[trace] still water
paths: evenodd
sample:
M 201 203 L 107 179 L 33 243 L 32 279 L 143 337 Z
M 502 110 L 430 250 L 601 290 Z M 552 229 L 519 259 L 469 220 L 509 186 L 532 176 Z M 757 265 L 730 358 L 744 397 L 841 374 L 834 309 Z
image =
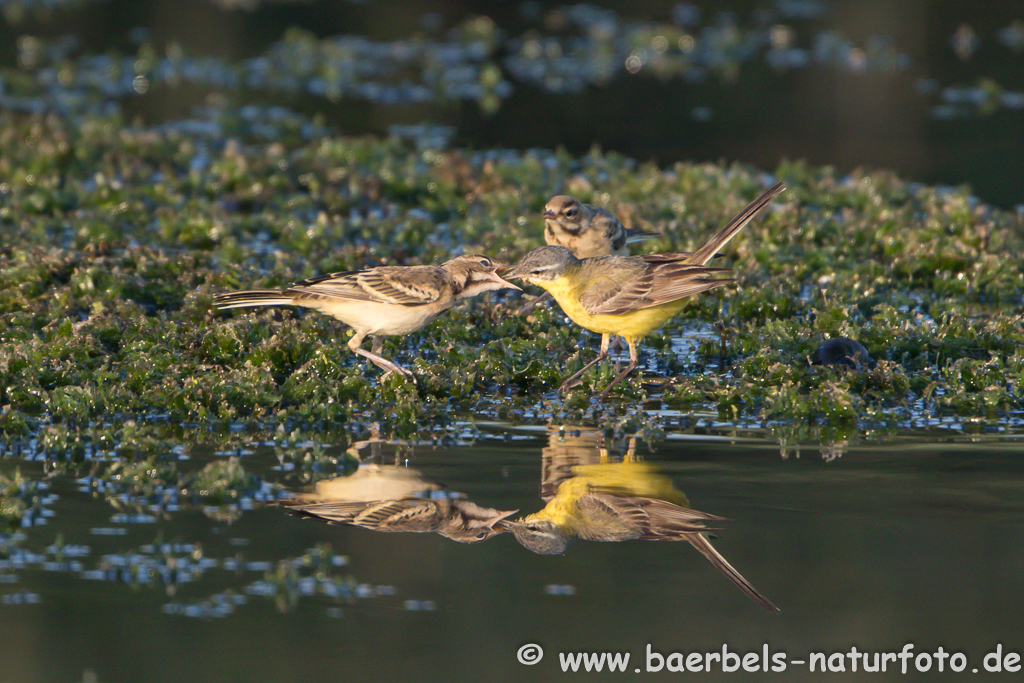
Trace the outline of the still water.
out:
M 1017 442 L 899 441 L 857 445 L 829 462 L 812 449 L 784 459 L 776 445 L 762 441 L 671 435 L 652 452 L 643 442 L 609 441 L 579 428 L 520 430 L 494 426 L 470 443 L 445 447 L 359 443 L 362 465 L 314 493 L 369 503 L 410 498 L 500 511 L 493 528 L 536 512 L 584 472 L 615 496 L 604 468 L 642 470 L 648 490 L 630 495 L 665 499 L 730 521 L 708 521 L 716 550 L 781 612 L 777 615 L 758 605 L 687 543 L 635 540 L 600 542 L 577 539 L 557 555 L 534 554 L 508 533 L 487 533 L 464 544 L 438 533 L 384 532 L 297 518 L 284 507 L 247 499 L 232 509 L 188 505 L 168 497 L 153 506 L 95 493 L 88 472 L 50 477 L 39 522 L 0 539 L 0 681 L 312 680 L 332 671 L 348 680 L 561 680 L 560 653 L 601 652 L 630 653 L 627 672 L 659 665 L 647 648 L 678 664 L 671 653 L 783 653 L 786 673 L 725 673 L 716 661 L 706 679 L 820 680 L 808 670 L 811 653 L 896 653 L 913 644 L 908 675 L 898 675 L 900 660 L 891 660 L 883 679 L 936 680 L 939 660 L 921 653 L 960 653 L 968 673 L 1000 645 L 1004 654 L 1024 651 L 1024 480 Z M 256 445 L 239 456 L 247 471 L 294 491 L 297 477 L 271 447 Z M 169 443 L 180 470 L 191 470 L 232 456 Z M 0 468 L 39 478 L 41 464 L 7 457 Z M 848 655 L 825 661 L 846 666 L 843 680 L 878 679 L 880 674 L 852 673 Z M 529 643 L 541 646 L 544 657 L 529 667 L 516 656 Z M 929 673 L 915 672 L 915 661 L 933 666 Z M 371 515 L 361 519 L 370 528 L 381 521 Z

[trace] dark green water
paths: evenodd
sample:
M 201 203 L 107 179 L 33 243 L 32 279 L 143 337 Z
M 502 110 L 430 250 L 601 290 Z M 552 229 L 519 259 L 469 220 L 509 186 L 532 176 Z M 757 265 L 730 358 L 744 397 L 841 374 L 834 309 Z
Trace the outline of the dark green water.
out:
M 173 505 L 150 518 L 87 492 L 71 477 L 53 476 L 46 507 L 53 515 L 0 545 L 0 634 L 0 681 L 77 681 L 91 672 L 101 681 L 307 681 L 334 671 L 338 680 L 561 680 L 559 653 L 603 651 L 629 652 L 629 676 L 647 676 L 646 646 L 662 654 L 712 651 L 785 653 L 787 661 L 807 659 L 812 652 L 897 652 L 910 642 L 914 653 L 962 652 L 970 673 L 990 651 L 1024 652 L 1024 480 L 1018 442 L 900 442 L 855 446 L 830 463 L 808 448 L 800 458 L 780 459 L 778 446 L 764 442 L 699 439 L 670 439 L 650 454 L 641 443 L 637 453 L 686 493 L 693 508 L 726 517 L 714 546 L 756 587 L 782 609 L 774 616 L 746 597 L 686 543 L 575 541 L 562 556 L 533 555 L 505 533 L 478 544 L 460 544 L 436 534 L 385 533 L 296 519 L 279 507 L 243 504 L 234 522 L 218 521 L 199 508 Z M 527 514 L 539 510 L 542 473 L 556 464 L 597 459 L 593 441 L 500 430 L 472 445 L 400 451 L 384 445 L 376 463 L 415 468 L 422 480 L 442 484 L 480 505 Z M 820 680 L 806 665 L 789 664 L 785 673 L 723 673 L 718 663 L 707 680 Z M 269 448 L 255 447 L 241 463 L 270 482 L 293 482 Z M 936 671 L 898 674 L 899 659 L 883 674 L 853 674 L 847 658 L 844 680 L 937 680 Z M 188 470 L 225 456 L 186 448 L 178 469 Z M 541 644 L 546 656 L 530 668 L 517 662 L 517 650 L 527 643 Z M 303 564 L 311 549 L 326 543 L 340 559 L 324 558 L 317 571 Z M 39 464 L 6 458 L 0 468 L 37 475 Z M 147 581 L 126 581 L 122 565 L 151 568 Z M 286 576 L 279 563 L 292 563 L 294 576 L 274 590 L 266 574 Z M 62 559 L 47 550 L 60 535 L 66 548 Z M 347 600 L 324 594 L 324 587 L 354 596 Z
M 0 109 L 75 110 L 69 102 L 100 102 L 105 110 L 123 111 L 126 120 L 154 124 L 209 115 L 210 106 L 232 112 L 251 104 L 320 118 L 328 129 L 344 134 L 383 134 L 421 125 L 447 130 L 438 135 L 411 135 L 432 145 L 480 148 L 563 148 L 578 157 L 594 146 L 665 166 L 681 160 L 742 162 L 773 170 L 785 159 L 833 166 L 843 173 L 859 168 L 891 169 L 915 181 L 953 185 L 969 183 L 983 200 L 1009 208 L 1024 202 L 1024 167 L 1021 154 L 1024 108 L 1024 13 L 1018 0 L 959 3 L 936 0 L 883 0 L 679 2 L 611 0 L 592 6 L 557 1 L 494 3 L 474 1 L 405 0 L 390 3 L 235 0 L 54 0 L 48 3 L 12 2 L 0 19 Z M 444 44 L 449 52 L 421 61 L 400 56 L 424 41 Z M 675 43 L 680 32 L 695 40 L 695 53 L 679 54 Z M 196 60 L 161 76 L 158 60 Z M 479 50 L 462 53 L 462 45 L 482 36 Z M 130 76 L 138 69 L 146 82 L 136 89 Z M 655 53 L 667 49 L 672 61 L 662 66 Z M 328 42 L 324 64 L 318 60 L 320 39 Z M 345 50 L 329 47 L 338 36 L 347 40 Z M 489 19 L 484 29 L 472 23 L 480 15 Z M 70 87 L 55 78 L 62 68 Z

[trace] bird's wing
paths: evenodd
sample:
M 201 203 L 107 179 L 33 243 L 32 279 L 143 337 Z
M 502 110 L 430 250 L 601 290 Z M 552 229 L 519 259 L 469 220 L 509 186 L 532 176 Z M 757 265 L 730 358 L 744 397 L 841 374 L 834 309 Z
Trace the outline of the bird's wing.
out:
M 730 269 L 691 265 L 681 262 L 669 262 L 648 265 L 653 274 L 653 284 L 645 294 L 642 301 L 638 301 L 634 306 L 638 308 L 647 308 L 674 301 L 733 282 L 734 278 L 725 278 L 713 277 L 717 273 L 728 273 Z
M 444 297 L 450 288 L 449 280 L 442 269 L 430 266 L 394 267 L 385 266 L 366 270 L 336 273 L 303 281 L 290 287 L 290 291 L 319 297 L 360 300 L 416 306 L 433 303 Z
M 667 253 L 647 254 L 639 255 L 639 257 L 648 263 L 658 263 L 684 261 L 693 255 L 689 252 L 665 252 Z
M 367 509 L 353 523 L 364 527 L 382 531 L 401 531 L 420 532 L 433 531 L 440 520 L 438 504 L 434 501 L 416 498 L 407 498 L 390 501 L 382 501 Z
M 587 312 L 592 314 L 605 313 L 604 308 L 637 288 L 649 287 L 650 283 L 645 262 L 637 257 L 607 256 L 586 259 L 581 263 L 578 277 L 587 283 L 579 298 L 580 303 Z
M 619 314 L 655 306 L 673 301 L 726 284 L 733 280 L 708 277 L 712 273 L 725 270 L 692 265 L 679 260 L 654 261 L 637 257 L 609 257 L 605 259 L 587 260 L 584 266 L 592 273 L 589 285 L 580 297 L 580 302 L 586 311 L 592 315 L 605 314 Z M 605 263 L 592 263 L 599 260 Z
M 590 493 L 580 497 L 577 505 L 586 518 L 595 520 L 592 525 L 584 525 L 577 531 L 580 538 L 603 541 L 618 541 L 638 538 L 646 540 L 686 540 L 747 595 L 768 610 L 778 613 L 779 609 L 738 572 L 712 545 L 704 533 L 703 521 L 723 520 L 724 518 L 682 507 L 657 499 L 610 495 L 598 493 Z
M 335 524 L 343 524 L 350 523 L 373 503 L 365 502 L 343 502 L 339 501 L 319 502 L 306 502 L 299 500 L 282 500 L 277 503 L 288 508 L 289 513 L 297 516 L 316 519 Z
M 381 531 L 431 531 L 436 524 L 437 506 L 433 501 L 417 498 L 406 498 L 384 501 L 331 501 L 316 503 L 305 503 L 281 500 L 281 504 L 287 507 L 289 512 L 298 516 L 317 519 L 334 524 L 348 524 Z
M 580 512 L 580 522 L 574 532 L 581 538 L 587 540 L 616 542 L 640 538 L 646 525 L 646 516 L 643 511 L 622 503 L 626 498 L 598 493 L 587 493 L 577 498 L 576 505 Z
M 661 499 L 645 498 L 636 498 L 633 504 L 641 507 L 649 520 L 648 525 L 642 538 L 646 540 L 679 540 L 688 534 L 706 530 L 705 522 L 712 521 L 722 521 L 724 518 L 677 505 Z

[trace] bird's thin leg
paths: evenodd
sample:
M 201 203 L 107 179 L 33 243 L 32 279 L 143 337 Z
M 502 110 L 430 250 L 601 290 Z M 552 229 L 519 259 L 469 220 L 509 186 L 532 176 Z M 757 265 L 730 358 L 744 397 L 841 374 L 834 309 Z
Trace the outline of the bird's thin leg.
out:
M 533 308 L 537 305 L 547 300 L 552 299 L 550 293 L 546 291 L 539 296 L 519 309 L 518 314 L 525 316 L 532 312 Z
M 610 339 L 610 335 L 603 333 L 600 350 L 598 356 L 561 384 L 559 388 L 560 393 L 579 384 L 581 376 L 589 369 L 607 357 Z
M 379 335 L 371 335 L 371 353 L 380 356 L 383 344 L 383 336 Z M 391 369 L 387 369 L 387 371 L 377 381 L 382 382 L 394 373 Z
M 408 370 L 380 356 L 379 353 L 382 347 L 382 337 L 375 335 L 373 336 L 372 347 L 372 352 L 361 348 L 361 344 L 367 333 L 357 330 L 347 345 L 354 353 L 368 359 L 374 364 L 388 373 L 394 373 L 400 376 L 406 377 L 414 379 L 412 373 Z
M 626 342 L 624 338 L 619 336 L 614 336 L 614 344 L 615 348 L 624 351 L 628 349 Z M 616 371 L 619 372 L 618 358 L 616 361 Z
M 626 368 L 620 373 L 616 377 L 598 396 L 599 400 L 603 401 L 607 398 L 609 391 L 621 381 L 635 369 L 639 362 L 637 347 L 637 340 L 632 338 L 624 338 L 628 344 L 630 355 L 630 362 Z

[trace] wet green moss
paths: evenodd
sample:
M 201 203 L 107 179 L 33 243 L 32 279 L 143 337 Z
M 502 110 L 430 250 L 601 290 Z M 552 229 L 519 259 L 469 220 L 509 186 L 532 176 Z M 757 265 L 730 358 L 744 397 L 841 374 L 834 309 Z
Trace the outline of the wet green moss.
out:
M 543 151 L 416 150 L 394 139 L 295 136 L 273 143 L 238 137 L 196 136 L 174 129 L 133 129 L 115 117 L 85 119 L 0 115 L 0 230 L 12 237 L 0 247 L 0 438 L 10 449 L 30 439 L 53 459 L 72 463 L 104 453 L 152 455 L 163 432 L 189 428 L 192 438 L 230 439 L 229 424 L 249 437 L 294 432 L 352 437 L 355 422 L 377 422 L 401 438 L 437 434 L 454 422 L 490 419 L 525 422 L 576 416 L 606 422 L 665 409 L 706 412 L 737 423 L 865 424 L 890 417 L 954 415 L 1014 426 L 1021 415 L 1022 325 L 1024 226 L 1021 214 L 985 207 L 965 190 L 911 185 L 885 171 L 841 177 L 831 169 L 786 162 L 774 174 L 790 187 L 779 202 L 732 243 L 719 263 L 734 268 L 738 283 L 693 299 L 680 316 L 643 343 L 644 371 L 624 382 L 604 407 L 590 400 L 614 376 L 611 364 L 593 368 L 564 400 L 553 399 L 554 388 L 596 354 L 597 338 L 567 322 L 557 307 L 538 306 L 528 318 L 517 314 L 526 297 L 501 295 L 467 302 L 419 333 L 385 342 L 384 353 L 416 371 L 418 384 L 388 378 L 344 347 L 350 333 L 333 318 L 291 309 L 218 313 L 210 308 L 215 292 L 282 285 L 313 275 L 382 264 L 438 263 L 461 251 L 478 251 L 511 263 L 542 241 L 539 211 L 555 187 L 611 209 L 633 225 L 662 233 L 647 250 L 690 250 L 745 205 L 765 183 L 764 175 L 747 167 L 681 164 L 664 169 L 595 150 L 583 158 Z M 864 344 L 877 363 L 858 372 L 810 366 L 809 358 L 823 338 L 845 335 Z M 678 355 L 672 351 L 679 338 L 695 340 Z

